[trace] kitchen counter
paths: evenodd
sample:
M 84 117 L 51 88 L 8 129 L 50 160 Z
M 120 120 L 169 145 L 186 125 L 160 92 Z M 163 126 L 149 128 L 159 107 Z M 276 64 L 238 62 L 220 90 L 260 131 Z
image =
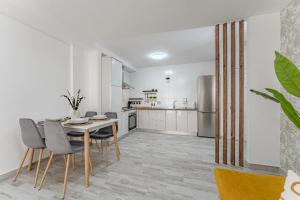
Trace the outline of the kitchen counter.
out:
M 194 108 L 176 108 L 160 107 L 137 107 L 134 109 L 141 110 L 176 110 L 191 111 L 195 111 L 198 109 Z

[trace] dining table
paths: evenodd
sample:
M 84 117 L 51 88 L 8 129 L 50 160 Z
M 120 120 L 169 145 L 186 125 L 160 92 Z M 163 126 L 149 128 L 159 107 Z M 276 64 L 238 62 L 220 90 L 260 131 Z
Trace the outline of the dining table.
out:
M 71 124 L 67 122 L 69 121 L 62 122 L 63 127 L 64 127 L 66 133 L 72 131 L 79 132 L 83 132 L 84 134 L 83 140 L 84 144 L 84 169 L 85 173 L 84 178 L 84 185 L 86 188 L 89 187 L 90 169 L 89 163 L 90 161 L 90 150 L 91 152 L 90 145 L 90 132 L 99 130 L 99 129 L 111 126 L 112 127 L 113 137 L 113 141 L 115 146 L 115 150 L 116 158 L 119 162 L 120 158 L 120 150 L 118 142 L 117 123 L 120 119 L 105 119 L 103 120 L 91 120 L 90 119 L 88 123 L 80 124 Z M 32 163 L 33 151 L 31 154 L 32 156 L 29 156 L 29 161 L 28 170 L 31 170 Z

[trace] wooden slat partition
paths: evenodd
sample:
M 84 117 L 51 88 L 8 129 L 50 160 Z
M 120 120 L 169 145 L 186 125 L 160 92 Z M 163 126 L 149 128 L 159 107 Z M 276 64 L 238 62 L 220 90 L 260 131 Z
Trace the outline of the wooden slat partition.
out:
M 228 111 L 228 71 L 227 64 L 229 55 L 227 51 L 228 45 L 227 37 L 228 33 L 227 27 L 228 23 L 224 23 L 222 27 L 221 35 L 220 37 L 220 25 L 215 25 L 215 42 L 216 64 L 215 66 L 216 70 L 216 122 L 215 131 L 216 135 L 215 142 L 215 162 L 220 164 L 220 141 L 222 145 L 222 156 L 223 164 L 228 164 L 228 151 L 230 151 L 230 165 L 236 165 L 237 161 L 239 166 L 244 166 L 244 34 L 244 19 L 239 22 L 238 36 L 239 40 L 239 52 L 236 51 L 236 28 L 237 22 L 231 22 L 230 25 L 230 93 L 230 134 L 228 137 L 228 121 L 227 117 Z M 221 106 L 220 89 L 221 85 L 220 68 L 220 48 L 224 49 L 223 50 L 223 64 L 222 91 L 223 96 L 222 109 Z M 239 60 L 239 81 L 236 80 L 236 59 L 237 55 Z M 236 98 L 238 94 L 239 101 L 239 118 L 236 117 Z M 223 119 L 223 137 L 220 136 L 220 123 Z M 238 158 L 236 155 L 236 141 L 237 135 L 239 139 L 238 143 Z M 239 129 L 237 134 L 236 125 L 239 121 Z M 222 37 L 223 41 L 222 46 L 220 47 L 220 38 Z M 238 93 L 236 95 L 237 84 L 239 82 Z M 228 148 L 229 136 L 230 138 L 230 150 Z M 221 108 L 223 112 L 223 116 L 220 115 Z
M 227 164 L 227 97 L 228 99 L 227 90 L 227 23 L 224 23 L 223 26 L 223 163 L 226 164 Z
M 239 164 L 240 166 L 244 166 L 244 20 L 240 20 L 242 21 L 239 21 Z
M 231 164 L 234 165 L 235 165 L 235 97 L 236 99 L 235 92 L 235 88 L 236 90 L 235 83 L 236 85 L 235 76 L 235 61 L 236 57 L 235 56 L 236 52 L 235 45 L 235 22 L 231 22 L 231 128 L 231 142 L 230 149 L 231 147 L 230 154 Z
M 220 85 L 220 57 L 219 32 L 219 24 L 215 26 L 215 48 L 216 64 L 215 68 L 216 80 L 216 117 L 215 136 L 215 162 L 218 163 L 219 163 L 219 151 L 220 127 Z

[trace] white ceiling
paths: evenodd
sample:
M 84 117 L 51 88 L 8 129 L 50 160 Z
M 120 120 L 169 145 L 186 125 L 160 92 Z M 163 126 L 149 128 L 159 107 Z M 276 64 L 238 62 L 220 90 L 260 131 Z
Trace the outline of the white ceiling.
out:
M 129 53 L 123 55 L 129 57 L 128 61 L 136 63 L 141 66 L 145 66 L 152 63 L 141 63 L 141 60 L 131 60 L 132 55 L 129 55 L 131 51 L 136 52 L 137 48 L 142 46 L 141 38 L 145 37 L 146 41 L 143 51 L 147 51 L 146 47 L 149 47 L 149 51 L 155 48 L 164 48 L 163 45 L 155 47 L 149 43 L 152 41 L 162 41 L 158 35 L 146 36 L 142 35 L 197 28 L 221 23 L 229 19 L 239 19 L 254 15 L 278 11 L 290 0 L 0 0 L 0 12 L 18 20 L 50 35 L 58 38 L 64 41 L 77 44 L 94 45 L 105 43 L 106 46 L 116 46 L 116 49 L 112 48 L 111 51 L 118 51 L 125 48 L 114 44 L 114 39 L 128 45 L 131 40 L 135 48 L 128 48 Z M 170 41 L 175 40 L 181 32 L 171 33 Z M 195 39 L 194 30 L 187 31 L 187 34 L 191 34 Z M 175 53 L 183 56 L 178 49 Z M 167 37 L 166 34 L 161 34 L 161 37 Z M 202 49 L 203 54 L 203 58 L 207 57 Z M 188 38 L 186 43 L 192 43 Z M 122 57 L 123 49 L 119 56 Z M 185 41 L 180 41 L 181 45 Z M 136 40 L 132 37 L 137 36 Z M 170 48 L 174 47 L 170 44 Z
M 101 44 L 105 47 L 113 50 L 116 54 L 121 55 L 123 59 L 130 61 L 130 63 L 136 67 L 145 67 L 167 65 L 194 63 L 204 61 L 211 61 L 214 57 L 214 27 L 206 27 L 204 28 L 192 29 L 188 30 L 168 32 L 162 33 L 139 36 L 105 40 L 101 41 Z M 154 60 L 148 57 L 151 52 L 165 52 L 169 55 L 165 59 L 159 60 Z

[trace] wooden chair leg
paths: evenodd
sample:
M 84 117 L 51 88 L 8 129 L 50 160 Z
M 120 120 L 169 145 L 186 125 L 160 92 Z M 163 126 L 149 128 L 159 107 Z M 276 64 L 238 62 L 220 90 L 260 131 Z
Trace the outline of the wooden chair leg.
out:
M 101 140 L 101 148 L 103 154 L 104 151 L 103 140 Z
M 66 166 L 66 155 L 62 156 L 64 157 L 64 162 Z
M 34 149 L 30 148 L 29 155 L 29 162 L 27 168 L 28 171 L 31 171 L 32 169 L 32 165 L 34 154 Z
M 36 188 L 38 177 L 39 172 L 40 168 L 40 164 L 43 157 L 43 155 L 44 149 L 40 149 L 39 157 L 37 166 L 36 171 L 34 183 L 34 188 Z
M 13 179 L 13 182 L 15 182 L 23 166 L 25 160 L 28 154 L 29 150 L 29 148 L 27 148 L 27 149 L 24 156 L 19 165 L 19 167 L 16 173 L 16 174 Z
M 75 169 L 75 152 L 72 156 L 72 168 Z
M 97 148 L 100 153 L 100 147 L 98 142 L 95 138 L 96 146 Z
M 41 190 L 41 188 L 45 179 L 45 178 L 47 174 L 53 158 L 54 154 L 55 153 L 51 152 L 48 163 L 47 164 L 45 171 L 42 178 L 41 182 L 39 186 L 39 189 L 37 190 Z
M 104 146 L 103 144 L 104 153 L 103 151 L 104 158 L 106 162 L 106 165 L 108 165 L 109 159 L 109 142 L 107 141 L 103 141 Z
M 90 169 L 90 174 L 93 175 L 93 167 L 92 162 L 93 164 L 91 153 L 90 151 L 89 161 Z
M 64 181 L 64 186 L 63 193 L 61 198 L 64 199 L 67 187 L 67 182 L 68 176 L 69 166 L 71 154 L 68 154 L 67 157 L 67 161 L 65 170 Z

